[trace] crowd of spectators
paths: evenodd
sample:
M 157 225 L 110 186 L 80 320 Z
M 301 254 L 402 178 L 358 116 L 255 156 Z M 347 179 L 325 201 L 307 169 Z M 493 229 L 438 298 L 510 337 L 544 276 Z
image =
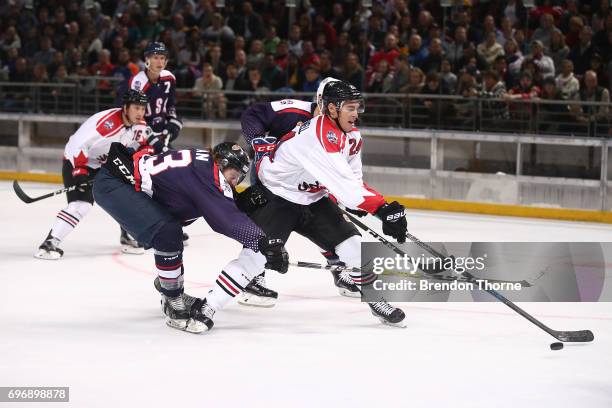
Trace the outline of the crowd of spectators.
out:
M 214 0 L 114 0 L 96 2 L 91 0 L 0 0 L 0 81 L 65 83 L 76 77 L 99 76 L 125 79 L 144 68 L 142 51 L 149 41 L 163 41 L 170 51 L 169 68 L 176 75 L 178 88 L 191 88 L 193 95 L 203 95 L 212 90 L 300 92 L 314 92 L 322 79 L 331 76 L 347 80 L 366 93 L 477 96 L 496 99 L 487 105 L 490 120 L 507 119 L 527 114 L 527 108 L 517 100 L 567 100 L 568 104 L 555 106 L 550 110 L 565 114 L 577 122 L 608 119 L 608 107 L 580 107 L 570 101 L 610 102 L 612 14 L 608 0 L 540 0 L 527 9 L 520 0 L 461 0 L 454 6 L 444 9 L 437 0 L 374 0 L 372 7 L 364 7 L 361 1 L 300 1 L 295 9 L 286 8 L 284 0 L 224 1 L 224 7 L 217 7 Z M 451 108 L 459 117 L 467 107 L 459 102 L 449 107 L 425 96 L 417 105 L 430 115 L 441 116 Z M 204 107 L 212 117 L 226 117 L 228 107 L 237 96 L 205 98 Z M 111 88 L 110 82 L 98 81 L 95 86 Z

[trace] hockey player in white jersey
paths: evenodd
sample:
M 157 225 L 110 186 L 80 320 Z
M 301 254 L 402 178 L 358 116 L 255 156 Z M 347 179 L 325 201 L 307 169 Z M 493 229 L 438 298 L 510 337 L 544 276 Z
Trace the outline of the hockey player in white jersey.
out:
M 308 238 L 322 248 L 336 253 L 341 261 L 350 267 L 361 268 L 361 238 L 354 226 L 344 218 L 338 206 L 329 198 L 329 193 L 347 208 L 374 214 L 382 220 L 383 233 L 405 243 L 407 227 L 404 207 L 396 202 L 386 203 L 382 195 L 364 183 L 362 179 L 361 150 L 363 141 L 355 123 L 363 109 L 363 100 L 361 94 L 354 86 L 342 81 L 328 83 L 323 93 L 323 114 L 306 122 L 281 138 L 273 152 L 263 157 L 257 165 L 257 171 L 267 202 L 249 215 L 268 235 L 275 236 L 286 242 L 291 232 L 295 231 Z M 374 315 L 387 324 L 403 326 L 404 312 L 382 300 L 368 303 Z M 372 283 L 372 281 L 364 282 L 361 274 L 351 275 L 344 271 L 355 285 Z
M 71 191 L 67 193 L 68 205 L 58 213 L 50 231 L 34 256 L 39 259 L 56 260 L 63 256 L 63 250 L 58 246 L 87 214 L 91 210 L 94 200 L 91 189 L 91 184 L 96 172 L 106 160 L 111 143 L 118 142 L 126 146 L 137 150 L 143 147 L 148 147 L 147 138 L 150 134 L 144 121 L 145 108 L 148 101 L 146 95 L 139 91 L 131 90 L 125 93 L 123 101 L 123 107 L 106 110 L 95 114 L 86 120 L 70 138 L 65 148 L 62 171 L 63 181 L 65 186 L 79 185 L 78 189 Z M 124 242 L 122 238 L 123 252 L 142 253 L 144 250 Z

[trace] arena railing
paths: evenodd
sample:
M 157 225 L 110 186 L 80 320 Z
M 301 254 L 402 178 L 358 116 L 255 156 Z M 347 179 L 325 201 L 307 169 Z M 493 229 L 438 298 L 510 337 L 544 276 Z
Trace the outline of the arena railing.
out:
M 437 200 L 442 199 L 610 211 L 612 201 L 612 169 L 608 145 L 609 125 L 604 110 L 610 106 L 594 103 L 578 103 L 566 101 L 508 101 L 497 99 L 468 99 L 454 96 L 386 94 L 378 95 L 366 94 L 366 111 L 361 128 L 366 141 L 363 156 L 365 178 L 387 194 Z M 98 86 L 101 79 L 84 78 L 79 84 L 34 84 L 1 83 L 0 169 L 25 172 L 40 171 L 59 173 L 63 148 L 69 136 L 91 113 L 113 106 L 117 81 L 109 79 L 110 87 Z M 223 140 L 240 140 L 239 113 L 254 101 L 279 99 L 285 97 L 311 99 L 313 94 L 269 92 L 242 93 L 234 92 L 196 94 L 190 89 L 178 91 L 178 109 L 185 125 L 176 147 L 209 146 Z M 208 108 L 219 109 L 220 97 L 226 98 L 225 119 L 219 118 L 217 112 L 209 113 Z M 577 120 L 576 107 L 591 115 L 586 122 Z
M 607 137 L 612 136 L 610 105 L 596 102 L 564 101 L 538 99 L 509 101 L 504 99 L 474 98 L 452 95 L 400 94 L 375 94 L 365 93 L 366 111 L 361 117 L 362 126 L 420 129 L 455 130 L 468 131 L 565 135 L 579 137 L 584 136 Z M 120 79 L 113 77 L 73 77 L 62 83 L 22 83 L 0 82 L 0 111 L 57 114 L 88 115 L 114 106 Z M 291 92 L 286 88 L 273 92 L 263 90 L 254 92 L 232 91 L 217 91 L 203 92 L 192 89 L 177 89 L 177 110 L 182 118 L 207 120 L 220 119 L 238 119 L 243 111 L 254 102 L 269 101 L 288 98 L 312 100 L 315 94 Z

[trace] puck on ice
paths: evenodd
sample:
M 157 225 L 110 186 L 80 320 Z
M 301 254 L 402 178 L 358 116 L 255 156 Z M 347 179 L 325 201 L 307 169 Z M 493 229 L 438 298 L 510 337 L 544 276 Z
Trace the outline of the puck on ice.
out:
M 564 346 L 563 343 L 559 342 L 555 342 L 555 343 L 550 344 L 550 349 L 553 350 L 559 350 L 563 349 Z

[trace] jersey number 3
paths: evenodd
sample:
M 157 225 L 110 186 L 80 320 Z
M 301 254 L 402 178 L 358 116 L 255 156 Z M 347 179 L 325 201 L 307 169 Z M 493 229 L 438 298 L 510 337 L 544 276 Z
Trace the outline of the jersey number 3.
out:
M 170 168 L 185 167 L 189 165 L 192 161 L 191 151 L 187 150 L 180 151 L 172 151 L 162 155 L 157 156 L 154 160 L 151 168 L 149 172 L 152 175 L 156 175 L 165 171 Z

